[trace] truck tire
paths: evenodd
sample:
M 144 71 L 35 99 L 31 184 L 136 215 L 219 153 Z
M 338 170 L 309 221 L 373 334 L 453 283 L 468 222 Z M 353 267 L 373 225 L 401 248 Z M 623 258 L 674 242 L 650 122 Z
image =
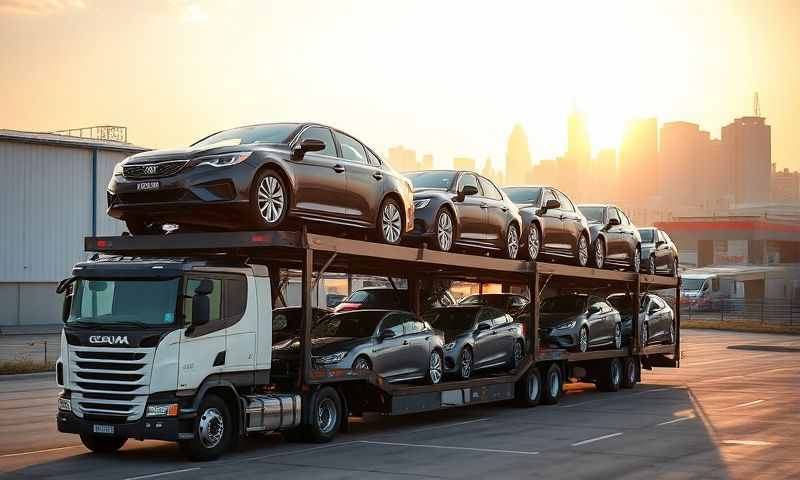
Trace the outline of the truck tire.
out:
M 541 377 L 538 368 L 534 366 L 529 369 L 520 379 L 516 384 L 515 392 L 516 402 L 520 407 L 532 407 L 538 405 L 541 399 L 542 393 Z
M 111 436 L 104 436 L 88 434 L 81 434 L 80 438 L 85 447 L 95 453 L 104 454 L 116 452 L 118 450 L 126 443 L 127 439 L 126 437 Z
M 325 386 L 316 392 L 311 398 L 311 408 L 309 414 L 308 423 L 302 426 L 302 437 L 304 441 L 312 443 L 326 443 L 331 441 L 335 436 L 338 431 L 342 421 L 342 402 L 336 390 L 329 386 Z
M 541 400 L 543 404 L 557 404 L 563 391 L 563 375 L 559 365 L 553 362 L 548 369 L 543 380 L 543 390 Z
M 606 367 L 604 372 L 602 372 L 601 377 L 596 383 L 598 390 L 606 392 L 615 392 L 619 390 L 621 386 L 623 375 L 623 371 L 622 364 L 618 358 L 613 358 L 606 362 Z
M 217 459 L 230 447 L 232 436 L 237 434 L 234 421 L 224 400 L 212 393 L 206 396 L 200 404 L 193 428 L 194 437 L 190 440 L 183 440 L 179 442 L 180 448 L 187 457 L 196 461 L 207 461 Z
M 638 368 L 638 364 L 635 357 L 626 357 L 623 363 L 623 371 L 622 388 L 631 389 L 636 385 L 637 381 Z

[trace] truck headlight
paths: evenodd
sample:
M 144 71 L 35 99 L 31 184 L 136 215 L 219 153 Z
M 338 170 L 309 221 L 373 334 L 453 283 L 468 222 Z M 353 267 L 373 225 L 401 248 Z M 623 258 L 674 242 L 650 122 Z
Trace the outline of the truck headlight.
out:
M 63 393 L 58 396 L 58 410 L 61 411 L 72 411 L 71 404 L 71 399 L 69 398 L 64 398 Z
M 313 359 L 318 364 L 332 364 L 337 363 L 343 359 L 347 355 L 348 351 L 339 352 L 332 354 L 323 356 Z
M 455 342 L 451 342 L 444 345 L 444 350 L 447 351 L 452 351 L 455 347 L 456 343 Z
M 422 199 L 420 200 L 416 200 L 414 201 L 414 205 L 415 209 L 422 209 L 426 207 L 430 203 L 430 199 Z
M 576 321 L 574 320 L 572 321 L 555 327 L 556 330 L 564 330 L 574 328 L 575 324 L 576 326 Z
M 214 167 L 221 167 L 234 165 L 242 162 L 251 156 L 252 152 L 239 152 L 205 157 L 197 159 L 201 162 L 197 166 L 206 165 Z
M 163 404 L 161 405 L 148 405 L 146 411 L 146 417 L 173 417 L 177 416 L 179 412 L 179 408 L 178 404 Z

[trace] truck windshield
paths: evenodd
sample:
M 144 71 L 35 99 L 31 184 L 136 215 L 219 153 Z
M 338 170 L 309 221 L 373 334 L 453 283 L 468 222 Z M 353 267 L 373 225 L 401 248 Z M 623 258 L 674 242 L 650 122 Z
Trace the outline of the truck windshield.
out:
M 140 324 L 146 326 L 161 326 L 174 324 L 179 287 L 179 278 L 172 279 L 144 280 L 128 280 L 82 279 L 77 281 L 75 285 L 68 324 L 101 324 L 111 326 L 118 324 Z

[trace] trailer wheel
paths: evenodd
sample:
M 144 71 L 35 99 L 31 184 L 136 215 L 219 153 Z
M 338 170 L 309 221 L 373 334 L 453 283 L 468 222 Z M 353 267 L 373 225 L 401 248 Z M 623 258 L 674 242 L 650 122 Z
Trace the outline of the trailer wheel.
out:
M 556 404 L 558 402 L 563 390 L 563 376 L 560 367 L 554 362 L 548 369 L 543 382 L 543 390 L 541 400 L 543 404 Z
M 515 393 L 517 404 L 521 407 L 532 407 L 538 405 L 541 399 L 542 393 L 541 377 L 538 368 L 534 366 L 529 369 L 516 384 Z
M 236 435 L 234 422 L 229 412 L 227 405 L 223 399 L 213 393 L 207 395 L 201 402 L 193 427 L 194 439 L 180 441 L 179 445 L 184 454 L 192 460 L 201 461 L 207 461 L 217 459 L 230 447 L 232 436 Z
M 312 403 L 311 413 L 309 423 L 303 427 L 304 431 L 303 439 L 313 443 L 326 443 L 331 441 L 335 436 L 341 424 L 342 418 L 342 403 L 336 390 L 331 387 L 327 386 L 320 389 L 311 399 Z
M 622 364 L 618 358 L 613 358 L 605 364 L 607 367 L 605 372 L 603 372 L 602 378 L 596 383 L 598 390 L 608 392 L 614 392 L 619 390 L 622 382 L 623 372 Z
M 80 438 L 85 447 L 95 453 L 104 454 L 112 453 L 117 451 L 126 443 L 127 439 L 126 437 L 109 436 L 103 436 L 88 434 L 81 434 Z
M 626 357 L 624 361 L 622 387 L 628 389 L 632 388 L 636 385 L 637 381 L 637 363 L 633 357 Z

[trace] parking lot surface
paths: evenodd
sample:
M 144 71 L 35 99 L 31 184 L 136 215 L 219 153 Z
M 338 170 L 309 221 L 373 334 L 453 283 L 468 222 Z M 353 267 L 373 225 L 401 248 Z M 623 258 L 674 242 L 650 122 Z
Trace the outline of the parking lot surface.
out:
M 55 421 L 55 397 L 58 391 L 51 376 L 23 376 L 0 380 L 0 468 L 0 478 L 148 479 L 247 478 L 337 479 L 408 478 L 559 478 L 570 479 L 687 478 L 798 479 L 800 458 L 800 337 L 792 336 L 689 330 L 682 335 L 684 356 L 680 369 L 661 368 L 643 372 L 642 383 L 632 390 L 601 394 L 588 384 L 571 384 L 559 405 L 522 409 L 504 404 L 470 407 L 403 417 L 371 416 L 353 419 L 351 432 L 339 435 L 334 443 L 319 445 L 288 443 L 278 435 L 246 439 L 237 450 L 212 463 L 185 462 L 175 444 L 131 441 L 116 455 L 104 456 L 90 454 L 75 436 L 57 433 Z

